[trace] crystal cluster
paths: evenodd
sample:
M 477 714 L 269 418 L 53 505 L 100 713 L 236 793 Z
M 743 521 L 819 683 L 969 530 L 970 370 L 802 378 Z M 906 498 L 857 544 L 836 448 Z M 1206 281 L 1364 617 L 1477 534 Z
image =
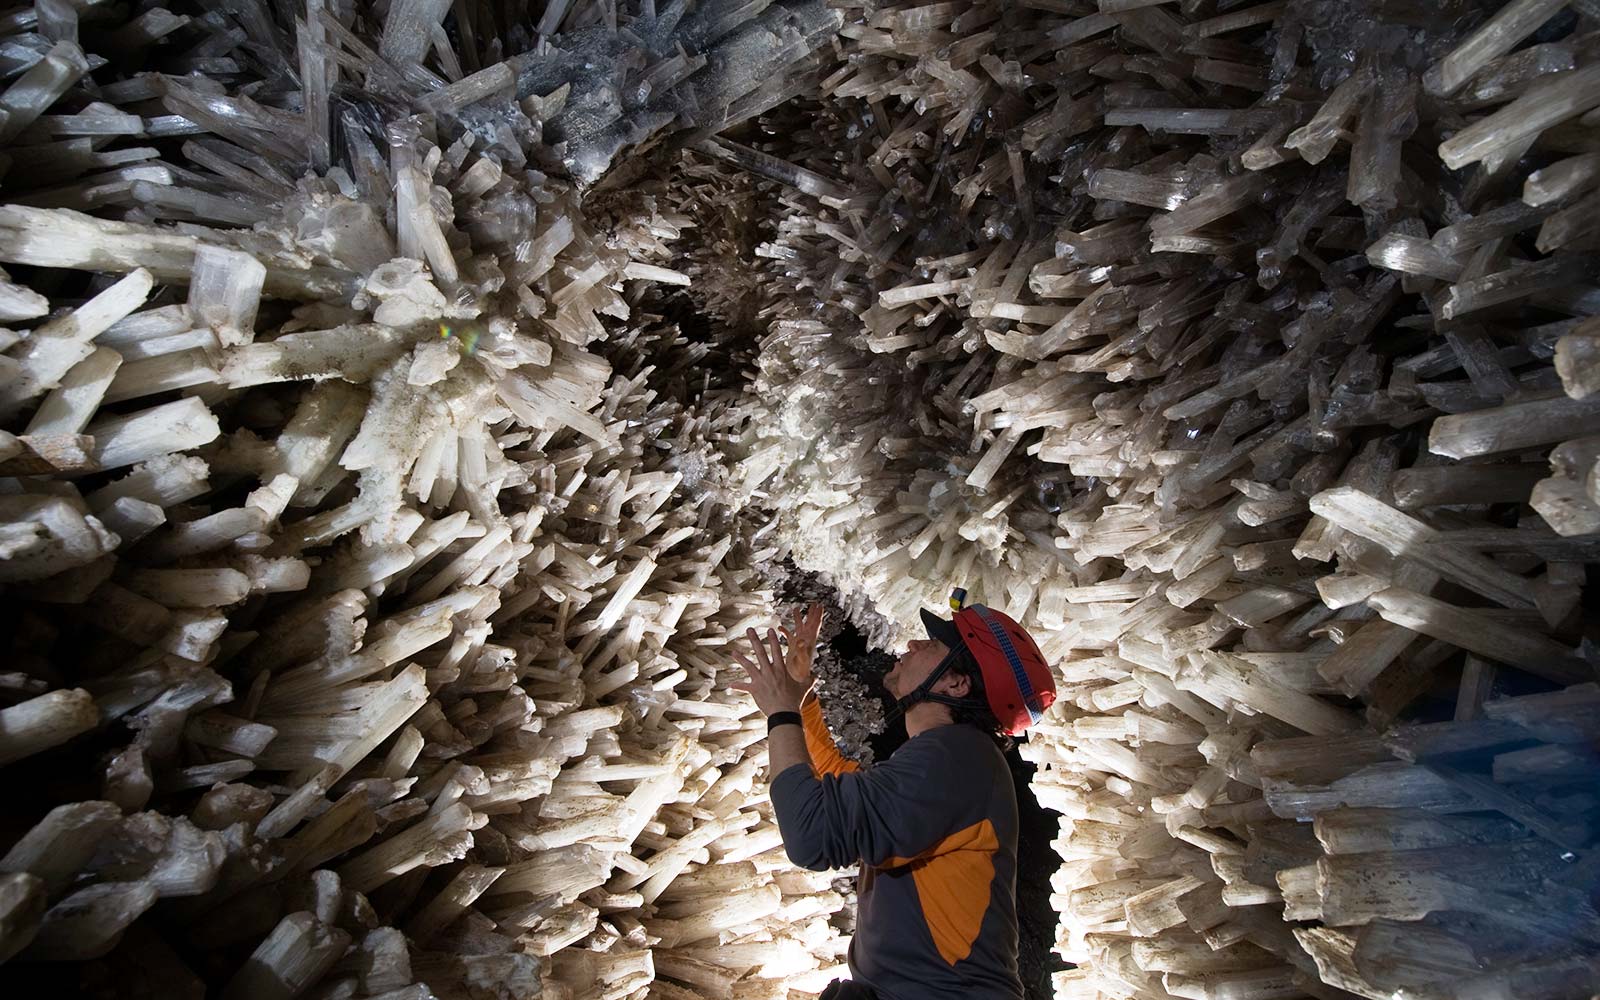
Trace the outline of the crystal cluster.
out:
M 840 62 L 806 101 L 768 114 L 759 133 L 720 138 L 694 152 L 769 180 L 773 207 L 757 307 L 768 319 L 741 483 L 775 508 L 792 559 L 825 572 L 913 637 L 919 607 L 940 607 L 951 586 L 1024 619 L 1060 666 L 1061 700 L 1027 743 L 1039 802 L 1062 813 L 1056 891 L 1060 997 L 1588 997 L 1600 976 L 1596 913 L 1596 662 L 1586 625 L 1600 498 L 1596 355 L 1600 12 L 1591 4 L 1080 2 L 847 5 Z
M 517 28 L 523 6 L 396 0 L 385 9 L 321 0 L 301 5 L 247 2 L 188 8 L 41 3 L 4 19 L 0 275 L 0 581 L 8 587 L 6 673 L 0 676 L 0 757 L 11 802 L 0 852 L 0 973 L 8 992 L 203 997 L 786 997 L 790 988 L 819 992 L 843 962 L 831 876 L 790 866 L 765 798 L 764 723 L 747 695 L 731 690 L 726 643 L 775 616 L 762 523 L 732 484 L 725 447 L 743 420 L 736 387 L 683 378 L 702 357 L 660 308 L 685 281 L 670 249 L 691 219 L 642 196 L 586 198 L 585 186 L 667 133 L 728 126 L 783 99 L 840 19 L 820 3 L 708 3 L 616 18 L 605 4 L 558 2 Z

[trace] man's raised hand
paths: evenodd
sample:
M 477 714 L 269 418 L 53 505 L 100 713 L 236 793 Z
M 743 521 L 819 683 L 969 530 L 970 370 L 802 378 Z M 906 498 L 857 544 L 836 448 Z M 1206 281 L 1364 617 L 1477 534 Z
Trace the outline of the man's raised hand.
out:
M 812 681 L 812 669 L 819 632 L 823 617 L 823 607 L 818 604 L 812 604 L 803 611 L 797 607 L 793 612 L 793 628 L 781 628 L 782 634 L 788 641 L 788 654 L 784 661 L 791 678 L 803 682 L 809 687 Z
M 734 688 L 750 692 L 764 715 L 797 710 L 812 681 L 811 670 L 822 614 L 821 606 L 813 605 L 803 613 L 797 610 L 794 617 L 794 629 L 783 628 L 782 635 L 789 640 L 787 654 L 777 630 L 769 629 L 764 640 L 753 628 L 747 629 L 746 637 L 752 654 L 745 656 L 735 644 L 731 654 L 748 672 L 750 681 L 733 684 Z

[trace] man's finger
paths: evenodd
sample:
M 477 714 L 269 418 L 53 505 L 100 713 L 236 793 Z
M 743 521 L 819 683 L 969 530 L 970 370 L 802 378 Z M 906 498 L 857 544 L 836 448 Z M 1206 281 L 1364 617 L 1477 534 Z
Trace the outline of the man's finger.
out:
M 746 671 L 749 676 L 753 678 L 758 676 L 763 672 L 759 664 L 743 654 L 735 652 L 733 655 L 735 659 Z
M 766 670 L 772 669 L 760 636 L 752 626 L 747 631 L 746 635 L 753 649 L 756 660 L 760 665 L 761 669 Z

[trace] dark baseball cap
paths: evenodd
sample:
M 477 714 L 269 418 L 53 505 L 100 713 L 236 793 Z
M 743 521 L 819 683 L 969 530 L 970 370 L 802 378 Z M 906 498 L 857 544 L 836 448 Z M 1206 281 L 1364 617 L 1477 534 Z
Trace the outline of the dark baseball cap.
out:
M 959 629 L 953 621 L 944 619 L 926 609 L 921 609 L 920 616 L 929 637 L 942 643 L 952 651 L 960 651 L 965 649 L 965 642 L 961 639 Z

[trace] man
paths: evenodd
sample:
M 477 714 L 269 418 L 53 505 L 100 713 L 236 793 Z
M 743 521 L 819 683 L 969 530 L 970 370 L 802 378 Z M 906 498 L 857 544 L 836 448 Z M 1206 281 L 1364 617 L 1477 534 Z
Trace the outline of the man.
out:
M 864 768 L 842 755 L 829 734 L 812 686 L 811 667 L 822 612 L 818 606 L 797 614 L 786 656 L 777 633 L 748 631 L 753 657 L 734 654 L 751 674 L 747 689 L 768 718 L 771 797 L 788 855 L 796 864 L 815 871 L 861 863 L 856 930 L 848 958 L 852 981 L 830 984 L 824 1000 L 1020 1000 L 1015 903 L 1017 803 L 1001 745 L 1039 719 L 1055 698 L 1053 678 L 1036 644 L 1013 619 L 982 606 L 962 607 L 963 591 L 952 597 L 953 620 L 922 612 L 929 639 L 912 641 L 882 682 L 905 717 L 908 740 L 883 763 Z

